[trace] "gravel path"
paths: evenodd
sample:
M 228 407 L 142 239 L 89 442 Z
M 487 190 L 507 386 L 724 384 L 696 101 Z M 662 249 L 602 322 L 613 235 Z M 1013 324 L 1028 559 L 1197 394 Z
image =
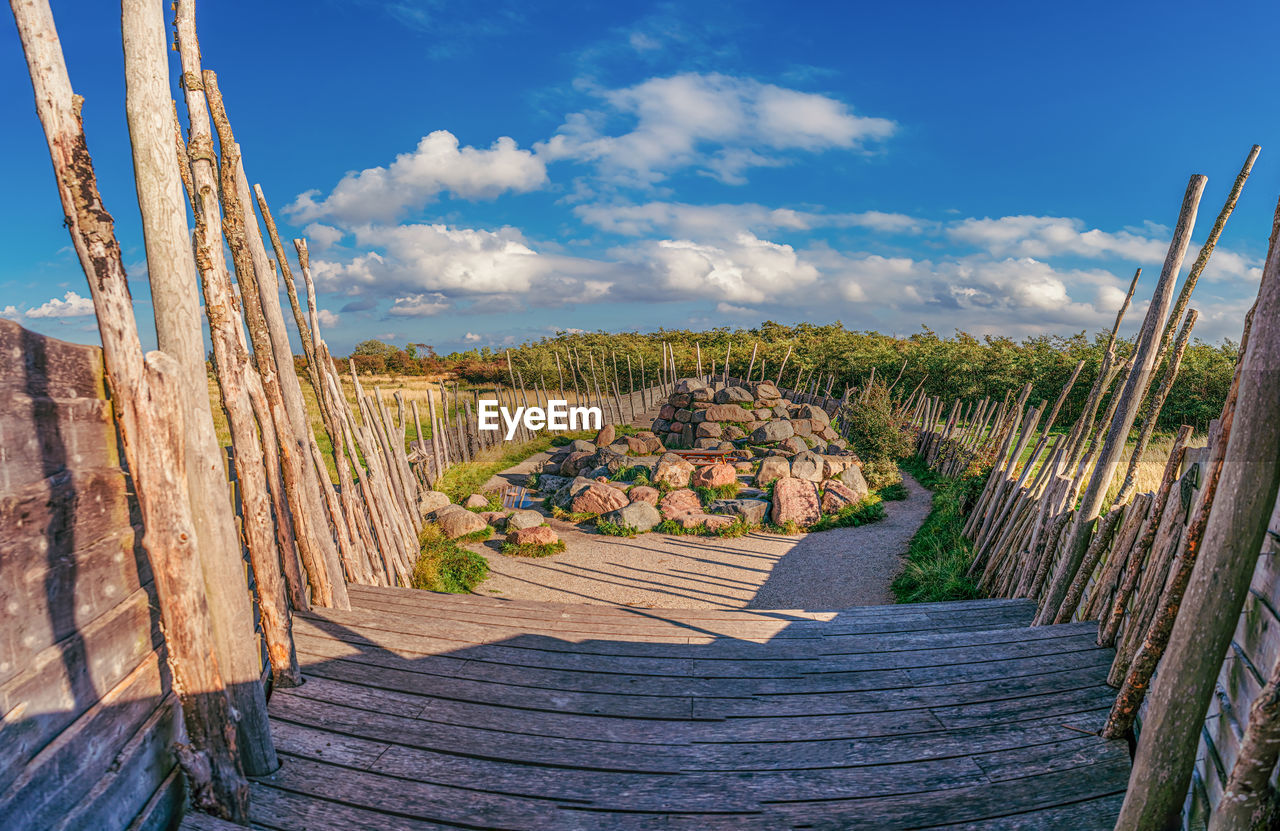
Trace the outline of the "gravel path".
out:
M 865 526 L 792 536 L 757 533 L 738 538 L 671 536 L 652 533 L 625 540 L 582 531 L 569 523 L 549 521 L 567 544 L 567 552 L 543 559 L 508 557 L 500 554 L 501 536 L 474 547 L 488 558 L 492 574 L 475 592 L 505 598 L 574 603 L 687 608 L 726 607 L 773 609 L 832 609 L 893 603 L 889 585 L 899 571 L 910 540 L 929 512 L 932 494 L 904 473 L 909 499 L 886 503 L 887 518 Z

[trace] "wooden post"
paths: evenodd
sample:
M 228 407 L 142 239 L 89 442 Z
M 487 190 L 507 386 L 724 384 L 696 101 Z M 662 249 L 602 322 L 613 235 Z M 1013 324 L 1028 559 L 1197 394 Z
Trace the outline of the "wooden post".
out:
M 758 341 L 753 343 L 753 348 L 748 369 L 743 381 L 749 384 L 754 367 L 758 348 Z
M 241 289 L 240 297 L 254 350 L 253 355 L 266 397 L 268 414 L 272 420 L 279 445 L 286 490 L 303 559 L 307 566 L 316 602 L 342 609 L 350 608 L 338 553 L 330 534 L 327 520 L 319 504 L 318 484 L 306 474 L 314 469 L 307 446 L 305 456 L 295 437 L 286 409 L 247 237 L 244 207 L 240 200 L 238 189 L 239 156 L 214 73 L 206 69 L 203 73 L 203 85 L 220 141 L 220 178 L 223 203 L 222 225 Z
M 153 570 L 175 690 L 182 706 L 190 743 L 179 747 L 179 760 L 189 775 L 192 803 L 198 808 L 246 824 L 249 792 L 238 758 L 232 709 L 219 663 L 201 568 L 201 554 L 192 517 L 186 472 L 184 427 L 181 409 L 173 405 L 185 395 L 177 361 L 162 352 L 142 353 L 121 255 L 112 220 L 101 201 L 80 118 L 81 99 L 73 93 L 48 0 L 13 0 L 11 5 L 32 82 L 37 113 L 45 133 L 68 232 L 87 279 L 98 320 L 112 402 L 144 525 L 143 543 Z
M 1250 708 L 1247 726 L 1241 739 L 1236 759 L 1218 804 L 1209 822 L 1209 831 L 1234 831 L 1239 828 L 1260 831 L 1274 827 L 1277 795 L 1270 781 L 1280 752 L 1280 660 L 1276 660 L 1266 683 L 1262 687 Z
M 1214 509 L 1202 523 L 1199 516 L 1187 530 L 1187 557 L 1201 553 L 1171 630 L 1144 721 L 1127 794 L 1116 828 L 1124 831 L 1169 826 L 1177 822 L 1194 763 L 1199 734 L 1216 679 L 1242 607 L 1280 485 L 1280 401 L 1274 392 L 1280 388 L 1280 251 L 1276 245 L 1280 229 L 1280 205 L 1273 220 L 1271 243 L 1239 371 L 1237 395 L 1231 425 L 1219 424 L 1219 430 L 1230 434 L 1222 458 L 1211 460 L 1206 481 L 1217 478 Z
M 1060 564 L 1054 574 L 1036 622 L 1042 625 L 1052 620 L 1081 563 L 1103 502 L 1136 417 L 1138 408 L 1150 382 L 1159 332 L 1170 305 L 1175 281 L 1188 247 L 1206 177 L 1197 174 L 1191 177 L 1185 193 L 1182 207 L 1164 266 L 1138 340 L 1133 359 L 1133 366 L 1119 395 L 1117 415 L 1111 422 L 1067 541 Z
M 786 354 L 779 368 L 775 384 L 780 386 L 783 373 L 788 359 L 792 351 L 792 344 L 789 343 L 788 345 Z

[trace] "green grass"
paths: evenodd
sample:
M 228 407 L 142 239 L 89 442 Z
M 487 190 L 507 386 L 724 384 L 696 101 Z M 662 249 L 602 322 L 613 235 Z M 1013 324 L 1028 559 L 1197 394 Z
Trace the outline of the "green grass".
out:
M 515 556 L 533 558 L 539 558 L 561 553 L 566 549 L 566 544 L 561 539 L 553 543 L 504 543 L 501 549 L 502 553 L 507 556 Z
M 899 501 L 907 499 L 909 495 L 905 486 L 901 481 L 884 487 L 879 490 L 878 494 L 883 501 Z
M 810 526 L 808 530 L 814 532 L 846 527 L 856 527 L 883 519 L 886 515 L 882 500 L 879 496 L 870 495 L 856 504 L 843 506 L 838 512 L 821 517 L 819 521 Z
M 918 458 L 904 460 L 903 467 L 926 487 L 933 490 L 932 510 L 911 541 L 904 569 L 893 582 L 892 589 L 898 601 L 904 603 L 976 599 L 981 596 L 974 581 L 966 575 L 972 559 L 972 546 L 962 533 L 966 510 L 983 488 L 985 473 L 969 475 L 957 479 L 941 476 L 927 469 Z
M 711 532 L 713 536 L 725 538 L 734 538 L 743 536 L 759 529 L 759 525 L 746 522 L 742 517 L 737 517 L 732 525 L 727 526 L 721 529 Z
M 720 499 L 731 499 L 737 496 L 741 486 L 738 482 L 734 482 L 725 485 L 712 487 L 701 486 L 693 488 L 695 492 L 704 505 L 712 501 Z
M 701 534 L 703 530 L 698 528 L 686 529 L 677 521 L 668 519 L 661 522 L 655 529 L 657 532 L 671 535 L 684 536 L 692 536 Z
M 641 465 L 620 468 L 611 478 L 617 481 L 633 482 L 638 485 L 646 485 L 650 484 L 648 467 Z
M 411 583 L 414 588 L 431 591 L 454 593 L 468 593 L 488 576 L 489 568 L 486 559 L 481 555 L 462 547 L 461 541 L 449 540 L 437 526 L 428 523 L 419 535 L 420 553 L 411 576 Z
M 596 517 L 596 515 L 588 512 L 569 512 L 557 506 L 551 506 L 550 510 L 553 517 L 560 520 L 573 523 L 580 523 L 588 521 Z
M 556 436 L 542 436 L 528 442 L 508 446 L 504 444 L 486 453 L 483 458 L 449 467 L 435 485 L 435 489 L 446 493 L 455 503 L 480 490 L 493 475 L 513 466 L 534 454 L 548 449 L 556 438 L 567 438 L 571 440 L 590 436 L 586 433 L 569 433 Z
M 602 519 L 598 519 L 595 524 L 596 529 L 600 534 L 616 537 L 629 538 L 635 536 L 641 532 L 633 527 Z

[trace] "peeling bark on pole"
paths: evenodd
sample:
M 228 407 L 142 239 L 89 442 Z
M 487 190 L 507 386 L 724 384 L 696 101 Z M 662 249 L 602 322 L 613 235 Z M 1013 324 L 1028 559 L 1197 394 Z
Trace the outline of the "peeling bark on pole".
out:
M 1116 828 L 1125 831 L 1169 826 L 1177 822 L 1194 763 L 1199 733 L 1217 676 L 1241 610 L 1280 485 L 1280 313 L 1280 251 L 1277 246 L 1280 222 L 1278 205 L 1270 246 L 1243 356 L 1235 408 L 1217 486 L 1218 495 L 1204 525 L 1199 556 L 1152 689 L 1127 794 Z M 1188 541 L 1193 539 L 1194 528 L 1188 528 Z
M 46 0 L 13 0 L 11 4 L 32 82 L 37 113 L 45 133 L 68 231 L 88 282 L 98 321 L 113 408 L 122 436 L 126 461 L 134 484 L 144 524 L 143 544 L 152 565 L 175 690 L 181 703 L 190 743 L 178 748 L 180 762 L 189 773 L 194 806 L 239 822 L 247 822 L 248 790 L 238 759 L 234 716 L 217 657 L 187 485 L 182 413 L 172 406 L 185 395 L 177 361 L 160 351 L 143 356 L 113 220 L 101 201 L 80 118 L 81 99 L 73 93 L 51 11 Z

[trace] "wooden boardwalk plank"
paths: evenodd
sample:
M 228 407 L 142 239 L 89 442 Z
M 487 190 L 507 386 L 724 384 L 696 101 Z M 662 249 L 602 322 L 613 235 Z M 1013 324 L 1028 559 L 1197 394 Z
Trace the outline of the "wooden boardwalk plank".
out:
M 307 683 L 274 694 L 270 705 L 282 769 L 253 785 L 253 825 L 265 829 L 322 831 L 463 828 L 587 830 L 842 828 L 1106 829 L 1114 822 L 1129 772 L 1127 745 L 1095 736 L 1115 695 L 1104 683 L 1112 652 L 1096 647 L 1093 623 L 1026 628 L 1035 606 L 1024 600 L 829 610 L 650 609 L 529 602 L 352 586 L 353 609 L 298 615 L 294 632 Z M 217 827 L 192 818 L 185 831 L 212 831 Z

